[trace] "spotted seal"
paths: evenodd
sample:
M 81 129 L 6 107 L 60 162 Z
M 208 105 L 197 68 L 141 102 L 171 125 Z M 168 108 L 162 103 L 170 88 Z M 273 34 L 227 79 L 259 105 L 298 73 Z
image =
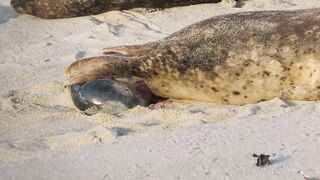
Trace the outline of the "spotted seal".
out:
M 109 79 L 126 78 L 134 76 L 142 78 L 154 94 L 167 98 L 213 102 L 215 103 L 240 105 L 268 100 L 277 97 L 294 100 L 320 100 L 320 8 L 315 9 L 288 11 L 274 11 L 244 12 L 213 17 L 189 26 L 160 40 L 140 45 L 126 46 L 105 49 L 103 56 L 87 58 L 75 62 L 65 69 L 66 81 L 64 85 L 68 86 L 78 83 L 83 83 L 91 80 L 103 78 Z
M 12 0 L 11 4 L 17 13 L 29 14 L 43 18 L 47 19 L 64 18 L 72 17 L 89 15 L 93 15 L 109 11 L 116 10 L 123 10 L 135 8 L 166 8 L 178 6 L 183 6 L 196 4 L 203 3 L 216 3 L 222 0 Z

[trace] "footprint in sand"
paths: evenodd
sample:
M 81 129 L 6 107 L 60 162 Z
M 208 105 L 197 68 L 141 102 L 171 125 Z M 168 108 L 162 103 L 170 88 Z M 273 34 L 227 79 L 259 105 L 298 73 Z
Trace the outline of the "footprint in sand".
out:
M 68 133 L 61 135 L 49 135 L 45 137 L 44 138 L 50 148 L 59 148 L 64 147 L 81 146 L 86 145 L 94 143 L 101 143 L 109 141 L 113 141 L 117 139 L 118 137 L 128 135 L 128 134 L 133 131 L 131 129 L 116 127 L 110 128 L 102 126 L 98 126 L 96 127 L 91 129 L 87 131 L 84 131 Z

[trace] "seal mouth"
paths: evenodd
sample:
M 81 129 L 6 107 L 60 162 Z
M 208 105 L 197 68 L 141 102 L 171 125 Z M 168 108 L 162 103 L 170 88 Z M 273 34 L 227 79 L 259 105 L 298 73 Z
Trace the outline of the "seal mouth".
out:
M 76 108 L 88 115 L 92 115 L 101 112 L 105 112 L 109 114 L 118 114 L 126 110 L 133 108 L 138 105 L 143 106 L 148 106 L 156 103 L 165 100 L 164 98 L 154 95 L 144 81 L 136 81 L 135 83 L 131 84 L 102 79 L 90 81 L 82 84 L 74 84 L 70 86 L 70 94 L 73 102 Z

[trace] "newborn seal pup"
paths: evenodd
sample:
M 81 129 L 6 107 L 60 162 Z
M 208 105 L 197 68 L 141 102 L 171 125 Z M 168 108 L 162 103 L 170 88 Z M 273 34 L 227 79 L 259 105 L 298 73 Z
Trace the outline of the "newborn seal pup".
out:
M 189 26 L 161 40 L 140 45 L 126 46 L 105 49 L 105 56 L 87 58 L 74 62 L 65 70 L 66 80 L 65 85 L 68 86 L 97 79 L 109 79 L 126 78 L 134 76 L 142 78 L 153 93 L 166 98 L 212 102 L 216 103 L 240 105 L 268 100 L 277 97 L 294 100 L 320 100 L 320 8 L 316 9 L 289 11 L 275 11 L 245 12 L 214 17 Z
M 196 4 L 203 3 L 216 3 L 222 1 L 220 0 L 160 0 L 12 0 L 11 4 L 17 13 L 29 14 L 43 18 L 47 19 L 64 18 L 75 17 L 79 16 L 92 15 L 114 10 L 125 10 L 135 8 L 166 8 L 178 6 L 183 6 Z

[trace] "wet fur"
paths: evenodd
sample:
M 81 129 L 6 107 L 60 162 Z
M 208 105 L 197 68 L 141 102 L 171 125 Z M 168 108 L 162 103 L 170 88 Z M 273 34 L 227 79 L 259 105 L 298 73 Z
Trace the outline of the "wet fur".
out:
M 111 78 L 109 79 L 137 76 L 145 80 L 153 93 L 165 97 L 177 99 L 186 99 L 228 104 L 241 104 L 254 103 L 278 97 L 286 99 L 307 100 L 320 100 L 320 9 L 312 9 L 308 10 L 248 12 L 219 16 L 208 19 L 187 27 L 161 40 L 143 45 L 130 46 L 132 53 L 126 54 L 128 50 L 124 48 L 121 53 L 121 48 L 116 51 L 123 56 L 107 55 L 75 62 L 66 69 L 67 80 L 66 85 L 85 82 L 89 80 L 101 78 Z
M 93 15 L 109 11 L 116 10 L 123 10 L 135 8 L 166 8 L 178 6 L 183 6 L 202 3 L 216 3 L 222 0 L 80 0 L 17 0 L 12 0 L 11 3 L 13 8 L 19 13 L 29 14 L 43 18 L 47 19 L 64 18 L 82 16 L 89 15 Z

